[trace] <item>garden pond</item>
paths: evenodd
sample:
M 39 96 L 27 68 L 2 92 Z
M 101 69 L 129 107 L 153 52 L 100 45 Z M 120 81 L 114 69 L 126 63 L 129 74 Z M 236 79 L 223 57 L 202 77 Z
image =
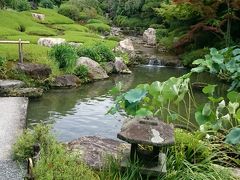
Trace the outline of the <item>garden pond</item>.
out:
M 54 89 L 45 93 L 42 98 L 30 100 L 28 111 L 27 123 L 29 128 L 35 124 L 42 122 L 53 125 L 53 129 L 57 136 L 58 140 L 66 142 L 84 136 L 93 136 L 93 135 L 116 139 L 116 136 L 120 129 L 125 116 L 124 113 L 118 113 L 114 115 L 108 114 L 107 113 L 114 103 L 114 98 L 108 93 L 118 82 L 122 82 L 124 91 L 135 87 L 139 84 L 144 83 L 150 83 L 154 81 L 164 81 L 173 76 L 178 77 L 188 72 L 188 70 L 183 68 L 171 68 L 146 65 L 138 66 L 132 69 L 133 74 L 127 75 L 115 75 L 110 77 L 109 79 L 83 85 L 81 87 L 73 89 Z M 217 78 L 208 74 L 202 74 L 191 78 L 192 82 L 198 81 L 213 84 L 218 84 L 217 93 L 223 96 L 228 86 L 218 81 Z M 195 90 L 194 93 L 197 103 L 201 103 L 206 98 L 200 90 Z

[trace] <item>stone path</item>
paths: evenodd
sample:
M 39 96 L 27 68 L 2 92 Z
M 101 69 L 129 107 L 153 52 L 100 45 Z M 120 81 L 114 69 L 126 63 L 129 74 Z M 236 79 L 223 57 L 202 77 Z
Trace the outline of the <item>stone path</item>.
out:
M 27 112 L 28 100 L 27 98 L 19 97 L 4 97 L 0 99 L 0 153 L 0 180 L 14 180 L 23 179 L 22 177 L 22 173 L 21 169 L 17 166 L 16 162 L 13 162 L 11 157 L 12 153 L 12 146 L 15 142 L 17 138 L 22 131 L 25 125 L 26 116 Z

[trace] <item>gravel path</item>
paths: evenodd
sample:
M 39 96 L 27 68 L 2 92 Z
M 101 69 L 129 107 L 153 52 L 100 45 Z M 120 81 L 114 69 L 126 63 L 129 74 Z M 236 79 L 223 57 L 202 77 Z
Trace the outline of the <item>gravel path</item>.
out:
M 10 159 L 12 159 L 11 154 L 12 156 L 12 146 L 15 142 L 17 138 L 22 131 L 25 125 L 26 116 L 27 112 L 28 100 L 27 98 L 19 97 L 6 97 L 0 99 L 0 153 L 0 180 L 14 180 L 23 179 L 22 176 L 22 171 L 20 167 L 15 162 Z

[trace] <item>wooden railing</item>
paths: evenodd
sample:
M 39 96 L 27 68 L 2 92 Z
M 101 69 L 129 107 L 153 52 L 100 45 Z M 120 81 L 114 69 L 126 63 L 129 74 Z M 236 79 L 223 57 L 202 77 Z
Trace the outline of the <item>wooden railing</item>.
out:
M 22 41 L 20 38 L 19 41 L 4 41 L 0 40 L 0 44 L 18 44 L 19 58 L 19 63 L 23 63 L 23 44 L 30 44 L 30 42 L 28 41 Z

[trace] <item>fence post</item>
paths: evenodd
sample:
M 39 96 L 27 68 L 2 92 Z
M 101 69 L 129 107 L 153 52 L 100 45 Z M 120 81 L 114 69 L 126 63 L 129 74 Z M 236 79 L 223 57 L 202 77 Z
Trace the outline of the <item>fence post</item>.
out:
M 21 39 L 19 39 L 19 63 L 23 63 L 23 52 L 21 51 L 23 51 Z

